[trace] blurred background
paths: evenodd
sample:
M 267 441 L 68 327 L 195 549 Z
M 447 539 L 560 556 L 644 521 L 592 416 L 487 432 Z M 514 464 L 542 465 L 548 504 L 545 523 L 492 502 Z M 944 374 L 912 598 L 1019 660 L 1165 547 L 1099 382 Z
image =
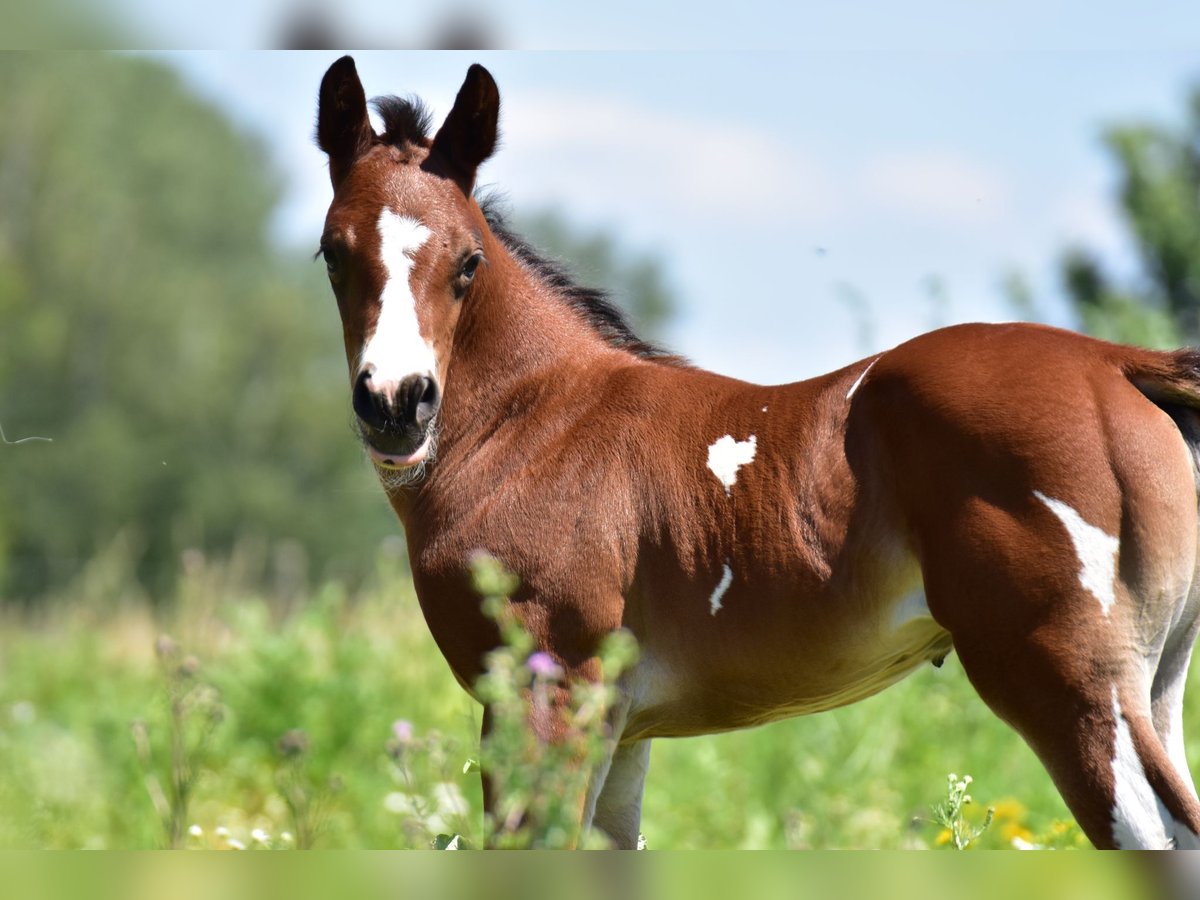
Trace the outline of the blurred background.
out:
M 72 6 L 45 33 L 137 49 L 91 53 L 9 52 L 0 55 L 0 458 L 0 748 L 13 762 L 0 797 L 22 813 L 0 827 L 4 845 L 139 846 L 188 840 L 167 823 L 179 741 L 234 764 L 208 777 L 190 814 L 209 842 L 214 828 L 296 827 L 280 767 L 297 765 L 278 739 L 301 731 L 309 794 L 330 797 L 333 846 L 421 845 L 421 815 L 385 747 L 396 718 L 455 736 L 466 759 L 476 716 L 436 657 L 407 586 L 402 535 L 353 437 L 337 313 L 320 264 L 312 263 L 331 189 L 312 135 L 317 84 L 339 52 L 168 52 L 157 47 L 202 45 L 231 35 L 284 48 L 360 43 L 399 49 L 355 53 L 367 94 L 416 93 L 442 118 L 472 60 L 490 68 L 503 93 L 502 146 L 479 180 L 504 192 L 516 229 L 627 307 L 639 330 L 706 367 L 755 381 L 784 382 L 830 370 L 931 328 L 960 321 L 1030 319 L 1158 347 L 1200 340 L 1200 11 L 1170 3 L 1156 16 L 1018 2 L 1000 13 L 936 3 L 879 15 L 792 6 L 743 29 L 698 7 L 682 20 L 642 9 L 663 50 L 648 51 L 616 26 L 563 6 L 546 19 L 523 7 L 420 9 L 404 24 L 382 3 L 257 7 L 218 0 L 201 14 L 144 0 L 117 0 L 102 11 Z M 1027 790 L 1009 799 L 1010 839 L 1078 842 L 1063 806 L 1024 747 L 996 725 L 954 672 L 911 689 L 908 727 L 930 735 L 929 715 L 983 730 L 961 744 L 898 745 L 887 722 L 827 718 L 752 750 L 736 736 L 656 751 L 655 766 L 715 783 L 712 802 L 681 826 L 669 791 L 647 798 L 647 817 L 672 846 L 897 846 L 926 840 L 910 827 L 952 771 L 995 766 L 995 790 Z M 803 809 L 838 759 L 853 766 L 818 818 Z M 626 45 L 628 52 L 535 53 L 484 48 L 550 46 Z M 750 784 L 720 770 L 755 754 L 763 756 Z M 452 784 L 477 809 L 473 780 L 439 774 L 429 785 Z M 819 753 L 799 764 L 794 754 L 817 733 Z M 204 697 L 189 695 L 202 662 Z M 868 753 L 861 729 L 882 728 Z

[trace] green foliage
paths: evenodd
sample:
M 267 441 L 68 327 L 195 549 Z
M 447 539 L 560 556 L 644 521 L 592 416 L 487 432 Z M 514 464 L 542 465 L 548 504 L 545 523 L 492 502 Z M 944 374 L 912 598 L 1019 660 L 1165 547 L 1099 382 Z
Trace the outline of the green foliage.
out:
M 96 581 L 36 611 L 0 617 L 0 848 L 69 847 L 152 848 L 168 837 L 129 724 L 142 721 L 153 745 L 150 767 L 164 786 L 170 777 L 171 673 L 155 651 L 159 635 L 167 630 L 181 648 L 170 657 L 187 670 L 185 685 L 210 689 L 222 714 L 202 744 L 185 731 L 195 775 L 185 821 L 188 847 L 428 848 L 442 835 L 479 848 L 485 841 L 478 767 L 479 710 L 454 680 L 427 632 L 404 569 L 383 556 L 368 585 L 351 592 L 333 582 L 303 593 L 299 602 L 283 605 L 241 573 L 235 560 L 218 564 L 193 558 L 165 608 L 156 613 L 130 597 L 110 562 L 87 567 Z M 883 694 L 847 708 L 747 731 L 696 739 L 655 741 L 641 827 L 653 848 L 914 848 L 938 846 L 939 830 L 928 823 L 930 805 L 946 771 L 974 771 L 975 809 L 995 808 L 995 821 L 975 845 L 1008 849 L 1015 841 L 1044 846 L 1087 846 L 1039 763 L 1021 740 L 982 705 L 952 655 L 941 669 L 925 668 Z M 1200 718 L 1200 688 L 1189 687 L 1185 721 Z M 185 730 L 209 722 L 206 712 L 184 722 Z M 1200 761 L 1200 740 L 1187 747 L 1193 765 Z M 558 839 L 549 829 L 538 840 Z
M 53 442 L 0 446 L 0 596 L 28 598 L 65 582 L 121 529 L 126 532 L 140 577 L 158 595 L 170 587 L 184 548 L 227 549 L 246 534 L 294 540 L 320 572 L 339 559 L 344 572 L 368 564 L 380 536 L 397 530 L 347 429 L 349 415 L 337 313 L 317 266 L 270 245 L 267 224 L 280 190 L 259 142 L 234 130 L 220 113 L 191 94 L 168 68 L 144 59 L 97 55 L 7 54 L 0 61 L 0 315 L 0 422 L 12 439 L 30 434 L 51 437 Z
M 1073 248 L 1064 255 L 1062 270 L 1065 286 L 1086 330 L 1100 337 L 1152 346 L 1176 346 L 1183 342 L 1200 344 L 1200 124 L 1200 87 L 1191 96 L 1185 119 L 1179 126 L 1156 124 L 1128 124 L 1109 128 L 1103 139 L 1118 168 L 1120 180 L 1119 197 L 1124 218 L 1137 249 L 1144 275 L 1131 284 L 1118 285 L 1095 254 L 1083 248 Z

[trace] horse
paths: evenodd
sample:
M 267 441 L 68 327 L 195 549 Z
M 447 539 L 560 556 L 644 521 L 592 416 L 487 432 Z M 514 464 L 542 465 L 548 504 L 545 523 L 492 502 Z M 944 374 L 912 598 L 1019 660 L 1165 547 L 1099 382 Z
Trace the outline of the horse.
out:
M 416 594 L 431 634 L 457 680 L 470 692 L 498 638 L 467 576 L 473 554 L 484 549 L 520 579 L 508 607 L 562 672 L 550 705 L 563 710 L 569 683 L 603 678 L 597 647 L 618 628 L 633 632 L 641 657 L 618 679 L 608 749 L 579 802 L 579 827 L 600 829 L 618 847 L 636 846 L 651 739 L 721 732 L 830 709 L 868 697 L 954 650 L 978 695 L 1034 749 L 1090 842 L 1101 848 L 1199 847 L 1200 804 L 1184 755 L 1182 697 L 1198 623 L 1197 539 L 1200 474 L 1200 352 L 1139 350 L 1036 324 L 964 324 L 936 330 L 820 377 L 764 387 L 703 370 L 637 337 L 604 294 L 580 287 L 516 236 L 474 195 L 477 169 L 496 148 L 500 95 L 492 75 L 472 64 L 440 129 L 418 99 L 374 100 L 384 131 L 376 133 L 352 58 L 332 63 L 320 84 L 316 138 L 328 161 L 333 193 L 320 245 L 341 317 L 352 407 L 359 436 L 405 532 Z M 545 742 L 562 739 L 562 717 L 530 714 L 530 725 Z M 504 789 L 484 778 L 484 806 L 494 810 Z

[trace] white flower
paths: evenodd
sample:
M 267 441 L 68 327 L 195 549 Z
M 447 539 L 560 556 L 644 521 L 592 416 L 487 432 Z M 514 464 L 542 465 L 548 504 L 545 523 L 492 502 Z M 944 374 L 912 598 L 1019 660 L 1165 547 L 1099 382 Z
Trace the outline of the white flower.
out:
M 251 833 L 251 838 L 256 842 L 264 844 L 269 842 L 271 836 L 263 828 L 256 828 Z
M 246 848 L 245 843 L 233 838 L 228 838 L 226 842 L 228 847 L 234 850 L 245 850 Z
M 189 827 L 188 832 L 191 837 L 199 839 L 203 837 L 203 829 L 198 824 L 194 824 Z

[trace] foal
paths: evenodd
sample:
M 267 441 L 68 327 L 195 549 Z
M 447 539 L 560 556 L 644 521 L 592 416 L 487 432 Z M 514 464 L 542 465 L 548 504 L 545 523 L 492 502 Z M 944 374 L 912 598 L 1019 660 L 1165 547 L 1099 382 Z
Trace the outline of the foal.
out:
M 322 81 L 317 132 L 335 188 L 321 244 L 340 311 L 357 427 L 405 529 L 417 594 L 432 634 L 459 682 L 470 691 L 497 636 L 466 576 L 472 554 L 485 549 L 521 578 L 510 608 L 571 679 L 599 679 L 598 643 L 615 628 L 631 629 L 643 655 L 619 683 L 612 754 L 594 775 L 580 815 L 625 848 L 636 843 L 651 738 L 711 733 L 837 707 L 873 694 L 954 649 L 979 694 L 1038 753 L 1087 836 L 1099 847 L 1198 846 L 1200 806 L 1184 757 L 1181 697 L 1197 626 L 1197 460 L 1200 390 L 1196 353 L 1153 353 L 1034 325 L 966 325 L 936 331 L 822 377 L 768 388 L 704 372 L 639 341 L 601 296 L 575 287 L 502 229 L 472 198 L 476 169 L 494 150 L 500 97 L 490 74 L 473 65 L 445 122 L 434 136 L 420 104 L 388 97 L 376 103 L 386 130 L 375 134 L 352 59 L 336 61 Z M 532 724 L 547 741 L 561 733 L 561 720 L 540 718 Z

